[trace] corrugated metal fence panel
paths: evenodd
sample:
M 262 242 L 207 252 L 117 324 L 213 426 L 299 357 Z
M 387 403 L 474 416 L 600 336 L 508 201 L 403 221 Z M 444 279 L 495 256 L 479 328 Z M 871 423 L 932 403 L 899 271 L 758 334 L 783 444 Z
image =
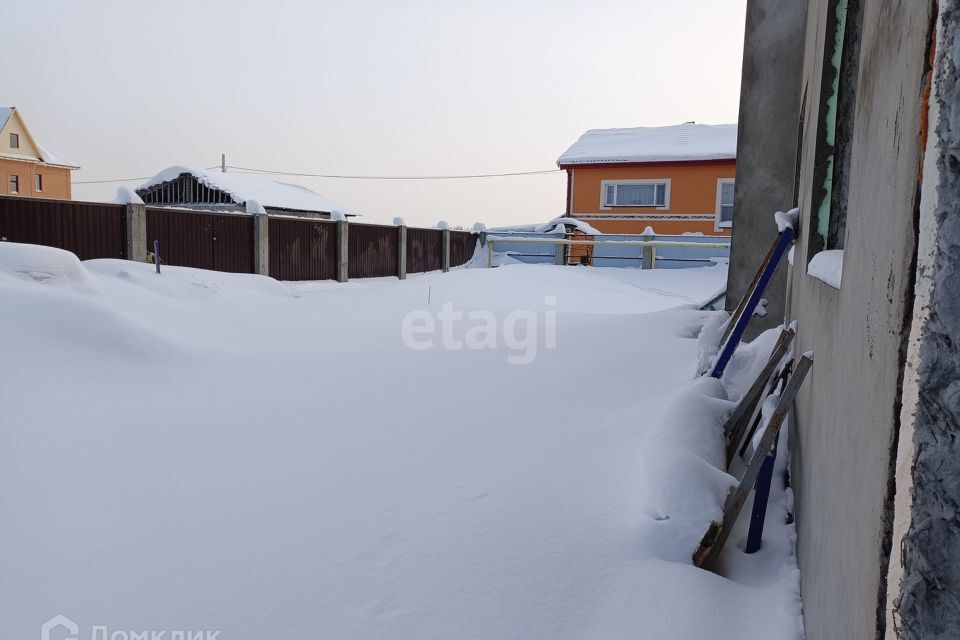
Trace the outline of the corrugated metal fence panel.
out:
M 157 208 L 146 208 L 148 250 L 152 252 L 154 240 L 160 240 L 160 260 L 165 264 L 240 273 L 253 273 L 253 216 L 240 214 L 236 215 Z
M 470 232 L 458 231 L 450 231 L 450 266 L 454 267 L 463 265 L 471 259 L 474 253 L 479 236 Z
M 270 275 L 279 280 L 316 280 L 337 279 L 337 222 L 283 218 L 269 218 L 269 239 Z
M 45 245 L 60 248 L 74 253 L 82 260 L 97 258 L 111 258 L 122 259 L 126 257 L 125 207 L 122 205 L 0 196 L 0 237 L 8 241 Z
M 441 230 L 433 229 L 407 228 L 407 272 L 414 273 L 432 271 L 442 269 L 443 235 Z
M 391 276 L 398 276 L 398 253 L 399 233 L 398 228 L 394 226 L 359 224 L 349 225 L 349 234 L 348 241 L 349 249 L 348 278 L 361 278 Z

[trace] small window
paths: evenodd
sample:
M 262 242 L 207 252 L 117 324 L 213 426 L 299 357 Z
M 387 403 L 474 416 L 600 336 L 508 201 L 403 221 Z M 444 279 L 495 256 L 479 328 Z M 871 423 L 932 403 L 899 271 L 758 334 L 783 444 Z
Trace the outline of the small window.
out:
M 41 174 L 35 174 L 35 192 L 42 192 L 43 188 L 43 182 Z
M 650 207 L 667 208 L 669 199 L 669 182 L 660 180 L 636 180 L 634 181 L 612 182 L 603 181 L 603 207 Z
M 17 149 L 20 147 L 19 142 L 19 134 L 15 133 L 10 133 L 10 149 Z
M 732 228 L 733 219 L 735 181 L 732 179 L 719 179 L 717 183 L 716 229 Z
M 9 179 L 9 183 L 10 193 L 15 194 L 19 193 L 19 179 L 17 175 L 10 175 Z

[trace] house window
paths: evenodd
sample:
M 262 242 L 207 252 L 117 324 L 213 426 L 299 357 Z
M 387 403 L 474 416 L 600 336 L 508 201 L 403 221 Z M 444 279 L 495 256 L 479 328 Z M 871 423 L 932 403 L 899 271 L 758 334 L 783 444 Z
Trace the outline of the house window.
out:
M 10 133 L 10 148 L 14 149 L 18 149 L 20 147 L 19 142 L 19 134 L 15 133 Z
M 35 174 L 35 192 L 42 192 L 43 183 L 41 174 Z
M 602 208 L 619 207 L 647 207 L 668 208 L 669 198 L 670 180 L 630 180 L 626 181 L 602 181 Z
M 732 227 L 734 203 L 734 191 L 735 179 L 718 179 L 717 184 L 716 211 L 716 219 L 715 226 L 717 230 Z
M 9 180 L 9 191 L 11 194 L 15 194 L 19 193 L 19 179 L 17 175 L 10 175 Z

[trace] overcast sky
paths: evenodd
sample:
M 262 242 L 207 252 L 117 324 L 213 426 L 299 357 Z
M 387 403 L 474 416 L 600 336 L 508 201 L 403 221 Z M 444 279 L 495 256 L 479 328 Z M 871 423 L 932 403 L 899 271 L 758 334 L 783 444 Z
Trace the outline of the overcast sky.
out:
M 616 0 L 410 1 L 190 0 L 33 0 L 17 4 L 16 21 L 5 23 L 0 49 L 3 66 L 0 106 L 18 106 L 39 142 L 82 166 L 74 182 L 149 176 L 174 163 L 203 167 L 218 165 L 224 152 L 230 165 L 292 172 L 361 175 L 423 175 L 493 173 L 554 169 L 557 157 L 588 128 L 736 122 L 746 0 Z M 282 177 L 322 192 L 374 223 L 402 216 L 411 224 L 512 224 L 543 221 L 564 211 L 565 177 L 559 174 L 489 179 L 403 182 Z M 136 182 L 73 186 L 75 199 L 111 200 L 119 184 L 137 186 Z

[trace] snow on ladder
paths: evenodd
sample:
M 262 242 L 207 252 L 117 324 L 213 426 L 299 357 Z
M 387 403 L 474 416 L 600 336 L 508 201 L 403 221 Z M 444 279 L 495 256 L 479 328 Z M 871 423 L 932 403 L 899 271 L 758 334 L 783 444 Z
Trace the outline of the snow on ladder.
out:
M 709 375 L 715 378 L 720 378 L 741 340 L 747 325 L 755 310 L 761 303 L 763 294 L 773 275 L 794 239 L 794 227 L 798 210 L 794 209 L 787 213 L 777 212 L 775 216 L 779 231 L 777 238 L 768 251 L 751 283 L 727 324 L 721 343 L 721 347 L 715 363 Z
M 775 409 L 763 426 L 763 436 L 749 460 L 737 484 L 726 499 L 721 522 L 712 522 L 702 538 L 699 546 L 693 555 L 693 562 L 696 567 L 710 568 L 716 561 L 747 499 L 757 480 L 761 470 L 773 450 L 785 418 L 803 382 L 813 363 L 813 353 L 805 353 L 794 370 L 780 396 Z M 750 403 L 749 392 L 740 404 Z M 774 362 L 777 348 L 770 360 Z M 778 374 L 773 380 L 778 380 L 782 374 Z M 765 369 L 768 375 L 774 371 Z M 745 408 L 740 414 L 747 413 Z

